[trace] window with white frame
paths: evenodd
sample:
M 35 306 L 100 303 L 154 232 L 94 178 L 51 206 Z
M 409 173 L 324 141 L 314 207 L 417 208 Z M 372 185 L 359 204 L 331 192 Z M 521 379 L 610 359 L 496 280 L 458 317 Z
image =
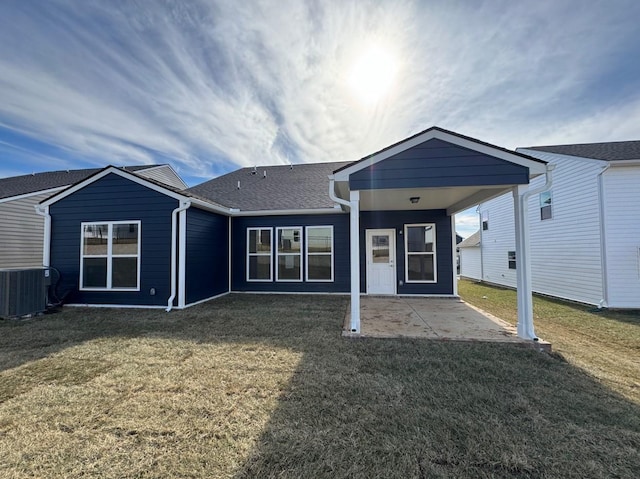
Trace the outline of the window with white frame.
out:
M 539 194 L 539 198 L 540 202 L 540 219 L 543 220 L 552 219 L 552 191 L 546 191 Z
M 302 227 L 276 227 L 276 246 L 276 281 L 302 281 Z
M 517 269 L 517 262 L 516 251 L 508 251 L 508 269 Z
M 247 228 L 247 281 L 272 281 L 272 228 Z
M 405 281 L 408 283 L 431 283 L 436 282 L 436 239 L 435 224 L 414 224 L 405 226 L 404 234 L 405 238 Z
M 322 281 L 329 282 L 333 281 L 333 226 L 308 226 L 306 229 L 306 281 Z
M 139 290 L 140 284 L 140 221 L 123 221 L 121 222 L 97 222 L 93 223 L 83 222 L 81 226 L 81 235 L 80 278 L 81 290 Z

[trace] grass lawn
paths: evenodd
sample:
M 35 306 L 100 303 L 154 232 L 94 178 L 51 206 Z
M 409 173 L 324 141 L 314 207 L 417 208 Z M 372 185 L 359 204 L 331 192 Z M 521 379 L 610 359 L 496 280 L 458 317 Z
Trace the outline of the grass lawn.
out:
M 543 297 L 534 296 L 534 325 L 538 336 L 552 343 L 553 350 L 574 365 L 586 371 L 615 391 L 640 404 L 640 311 L 598 311 L 593 307 L 575 304 Z M 513 290 L 462 280 L 459 284 L 459 294 L 466 301 L 515 325 L 517 321 L 516 310 L 516 294 Z
M 325 478 L 528 477 L 636 477 L 640 467 L 640 405 L 628 394 L 612 387 L 572 360 L 503 344 L 445 343 L 423 340 L 346 340 L 339 337 L 347 299 L 342 297 L 232 295 L 185 310 L 172 312 L 65 308 L 64 312 L 27 321 L 0 321 L 0 477 L 62 477 Z M 554 346 L 564 352 L 554 337 Z

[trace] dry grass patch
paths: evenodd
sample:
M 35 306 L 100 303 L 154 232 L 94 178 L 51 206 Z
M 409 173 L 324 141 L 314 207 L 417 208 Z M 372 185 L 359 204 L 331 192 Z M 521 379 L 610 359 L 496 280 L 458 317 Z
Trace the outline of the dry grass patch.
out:
M 186 310 L 171 312 L 74 309 L 28 322 L 0 322 L 0 477 L 101 477 L 283 478 L 564 477 L 634 477 L 640 466 L 640 408 L 599 384 L 583 371 L 556 357 L 502 344 L 443 343 L 420 340 L 344 340 L 339 335 L 347 301 L 346 297 L 233 295 Z
M 551 342 L 554 350 L 573 364 L 587 371 L 613 389 L 640 404 L 640 311 L 598 311 L 592 307 L 552 299 L 544 297 L 534 296 L 534 321 L 537 334 L 544 339 Z M 515 325 L 517 321 L 516 293 L 512 290 L 464 280 L 459 282 L 459 291 L 462 299 Z

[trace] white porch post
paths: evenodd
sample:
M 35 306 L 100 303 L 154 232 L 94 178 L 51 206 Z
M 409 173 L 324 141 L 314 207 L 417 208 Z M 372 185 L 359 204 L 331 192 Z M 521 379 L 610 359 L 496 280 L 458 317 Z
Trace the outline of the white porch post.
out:
M 457 248 L 457 237 L 455 221 L 455 215 L 449 216 L 451 222 L 452 242 L 452 247 L 453 277 L 453 295 L 458 297 L 458 280 L 457 263 L 458 259 Z
M 351 333 L 360 334 L 360 255 L 359 212 L 359 191 L 350 191 L 350 254 L 351 290 L 351 310 L 350 329 Z
M 518 316 L 517 329 L 518 336 L 524 339 L 537 340 L 533 323 L 533 314 L 530 249 L 529 238 L 528 211 L 528 198 L 526 194 L 528 187 L 526 184 L 513 187 L 516 251 L 517 299 L 517 312 Z

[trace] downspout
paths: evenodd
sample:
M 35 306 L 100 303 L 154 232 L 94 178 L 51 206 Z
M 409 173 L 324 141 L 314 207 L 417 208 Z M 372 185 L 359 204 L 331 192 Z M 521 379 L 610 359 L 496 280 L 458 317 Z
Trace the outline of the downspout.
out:
M 609 299 L 607 276 L 608 273 L 606 257 L 606 239 L 604 194 L 603 174 L 610 168 L 610 164 L 608 164 L 597 174 L 599 209 L 600 237 L 601 261 L 601 269 L 602 291 L 603 297 L 597 306 L 601 309 L 608 307 L 608 297 Z
M 36 213 L 44 218 L 44 227 L 43 250 L 43 267 L 50 267 L 50 252 L 51 230 L 51 217 L 49 211 L 49 207 L 45 205 L 44 209 L 41 205 L 34 205 L 35 211 Z
M 476 213 L 478 214 L 480 229 L 479 227 L 480 237 L 480 281 L 484 281 L 484 272 L 483 247 L 482 218 L 480 210 L 480 205 L 478 205 L 476 209 Z
M 335 180 L 333 175 L 329 175 L 329 195 L 332 201 L 349 208 L 350 214 L 350 244 L 349 248 L 350 254 L 350 299 L 351 297 L 350 326 L 349 330 L 351 334 L 360 334 L 360 252 L 359 243 L 360 239 L 359 234 L 359 191 L 350 191 L 350 202 L 340 198 L 335 194 Z
M 177 229 L 178 231 L 177 222 L 178 214 L 183 211 L 187 210 L 191 205 L 191 201 L 181 201 L 179 206 L 172 211 L 172 220 L 171 243 L 171 295 L 168 300 L 166 312 L 170 312 L 173 307 L 173 302 L 176 295 L 177 283 L 176 279 L 177 259 Z
M 545 176 L 546 180 L 545 184 L 540 187 L 525 192 L 520 198 L 518 202 L 519 215 L 524 226 L 526 234 L 522 241 L 526 246 L 523 251 L 527 256 L 517 260 L 522 262 L 522 270 L 523 279 L 522 283 L 526 286 L 526 298 L 523 298 L 523 304 L 518 306 L 520 309 L 521 305 L 525 309 L 524 314 L 518 316 L 518 321 L 524 320 L 522 325 L 518 324 L 518 335 L 535 341 L 539 340 L 534 331 L 531 283 L 531 266 L 529 254 L 528 221 L 528 200 L 533 196 L 548 190 L 552 187 L 553 182 L 552 173 L 557 165 L 547 163 Z

